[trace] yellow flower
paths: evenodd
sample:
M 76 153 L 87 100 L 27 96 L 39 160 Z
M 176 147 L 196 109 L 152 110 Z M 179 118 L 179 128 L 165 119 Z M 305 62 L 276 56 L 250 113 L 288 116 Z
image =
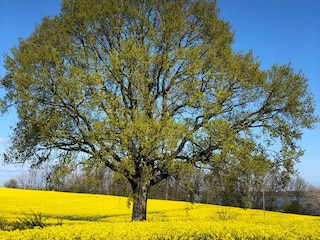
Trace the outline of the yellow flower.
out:
M 47 226 L 43 228 L 9 231 L 0 231 L 0 240 L 10 240 L 23 239 L 29 240 L 58 239 L 72 240 L 77 239 L 85 240 L 98 239 L 138 239 L 142 240 L 151 239 L 155 240 L 164 239 L 272 239 L 320 239 L 319 233 L 320 223 L 320 217 L 304 216 L 271 212 L 267 212 L 265 219 L 262 210 L 243 209 L 202 204 L 194 204 L 176 201 L 148 200 L 148 222 L 130 222 L 131 210 L 127 208 L 127 198 L 111 196 L 38 191 L 10 189 L 0 188 L 0 219 L 5 219 L 10 223 L 17 221 L 19 217 L 26 217 L 31 213 L 41 213 Z

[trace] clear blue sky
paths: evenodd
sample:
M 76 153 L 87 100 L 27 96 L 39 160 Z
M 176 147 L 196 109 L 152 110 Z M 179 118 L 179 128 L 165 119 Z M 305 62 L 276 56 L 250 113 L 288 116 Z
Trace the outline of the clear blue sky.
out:
M 245 52 L 252 49 L 255 55 L 260 61 L 263 69 L 269 68 L 273 63 L 284 64 L 290 62 L 296 71 L 302 71 L 309 80 L 310 91 L 315 95 L 317 105 L 316 112 L 320 116 L 320 0 L 315 0 L 218 0 L 218 5 L 221 10 L 220 16 L 231 23 L 235 32 L 236 41 L 233 49 L 237 51 L 243 50 Z M 14 46 L 18 44 L 18 37 L 25 38 L 32 33 L 37 23 L 39 24 L 44 16 L 53 16 L 60 11 L 60 0 L 0 0 L 0 54 L 7 52 Z M 320 123 L 315 130 L 305 130 L 303 138 L 299 143 L 306 151 L 297 167 L 302 177 L 310 183 L 320 186 Z M 18 120 L 13 109 L 8 115 L 0 118 L 0 153 L 4 151 L 7 140 L 11 132 L 10 127 Z M 22 169 L 11 166 L 4 166 L 0 165 L 0 185 L 9 178 L 17 175 Z M 3 58 L 1 54 L 0 59 L 0 76 L 4 77 Z M 4 95 L 4 91 L 0 89 L 0 96 Z

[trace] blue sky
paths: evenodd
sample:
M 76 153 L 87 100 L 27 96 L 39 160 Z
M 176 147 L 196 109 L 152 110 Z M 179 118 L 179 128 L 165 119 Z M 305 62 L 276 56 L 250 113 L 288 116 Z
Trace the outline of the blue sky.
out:
M 218 0 L 218 5 L 221 11 L 220 16 L 231 23 L 235 32 L 235 39 L 234 50 L 247 52 L 250 48 L 261 63 L 262 69 L 268 69 L 273 63 L 282 64 L 290 62 L 292 66 L 297 72 L 301 70 L 309 81 L 310 91 L 314 94 L 317 106 L 316 114 L 320 116 L 320 1 L 316 0 L 232 0 Z M 60 0 L 0 0 L 0 54 L 10 51 L 13 46 L 18 44 L 18 37 L 27 38 L 33 31 L 35 26 L 40 23 L 43 16 L 53 16 L 60 11 Z M 320 186 L 320 123 L 314 130 L 305 130 L 303 138 L 299 143 L 306 151 L 297 167 L 302 177 L 310 183 Z M 10 113 L 0 118 L 0 153 L 4 151 L 6 143 L 11 132 L 11 126 L 18 121 L 13 108 Z M 11 166 L 3 166 L 0 162 L 0 185 L 11 177 L 15 176 L 24 169 Z M 6 74 L 3 65 L 3 56 L 0 55 L 0 78 Z M 0 89 L 0 97 L 4 95 L 4 91 Z

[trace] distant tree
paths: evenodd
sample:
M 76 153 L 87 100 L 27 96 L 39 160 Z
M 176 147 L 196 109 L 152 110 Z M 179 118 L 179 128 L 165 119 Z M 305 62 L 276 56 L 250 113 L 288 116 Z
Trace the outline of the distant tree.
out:
M 87 160 L 82 163 L 90 167 L 101 163 L 126 178 L 132 189 L 133 203 L 132 220 L 145 220 L 148 194 L 150 187 L 192 165 L 202 166 L 220 164 L 220 154 L 236 160 L 247 155 L 252 161 L 248 168 L 253 167 L 254 159 L 259 159 L 262 151 L 274 142 L 281 143 L 282 163 L 290 172 L 297 158 L 302 154 L 295 141 L 301 138 L 301 128 L 311 128 L 317 119 L 314 115 L 314 105 L 312 96 L 308 91 L 307 79 L 300 73 L 295 73 L 290 65 L 274 66 L 263 72 L 252 53 L 237 53 L 232 50 L 234 36 L 229 23 L 220 18 L 215 1 L 193 0 L 182 1 L 100 0 L 63 0 L 61 13 L 53 18 L 45 17 L 28 39 L 20 40 L 19 45 L 12 49 L 12 55 L 6 55 L 5 66 L 7 71 L 0 84 L 7 92 L 0 104 L 3 113 L 11 105 L 16 106 L 19 122 L 15 125 L 10 149 L 4 156 L 5 162 L 31 162 L 37 166 L 46 161 L 54 161 L 56 154 L 75 152 L 85 155 Z M 254 150 L 243 148 L 249 142 Z
M 29 171 L 21 173 L 21 174 L 17 176 L 17 180 L 20 188 L 25 189 L 45 189 L 46 187 L 46 172 L 41 169 L 29 169 Z
M 278 206 L 277 203 L 277 198 L 281 195 L 288 185 L 290 180 L 290 176 L 286 171 L 282 171 L 278 169 L 272 171 L 267 174 L 264 183 L 264 189 L 267 201 L 266 199 L 266 205 L 269 210 L 276 210 Z
M 9 188 L 19 188 L 18 181 L 16 179 L 12 178 L 10 179 L 4 183 L 4 187 Z
M 216 194 L 219 199 L 218 203 L 225 205 L 229 205 L 243 207 L 247 207 L 251 206 L 250 200 L 252 199 L 254 190 L 262 188 L 264 178 L 267 173 L 271 169 L 272 161 L 268 159 L 268 155 L 257 149 L 254 143 L 250 141 L 243 141 L 238 143 L 237 150 L 232 153 L 221 151 L 221 153 L 216 155 L 214 160 L 211 165 L 211 176 L 209 178 L 215 189 Z
M 46 179 L 46 188 L 52 190 L 62 191 L 65 190 L 66 185 L 70 179 L 71 174 L 76 170 L 77 166 L 77 165 L 74 159 L 74 154 L 68 154 L 63 157 L 65 158 L 61 158 L 57 161 L 59 162 L 55 162 L 52 164 L 47 166 Z
M 306 191 L 307 210 L 308 213 L 314 215 L 320 215 L 320 188 L 312 185 L 308 185 Z
M 296 201 L 298 201 L 299 202 L 301 198 L 305 196 L 308 184 L 301 176 L 296 176 L 296 178 L 295 178 L 290 181 L 286 190 L 290 192 L 296 197 Z
M 288 201 L 284 204 L 283 208 L 283 212 L 288 213 L 293 213 L 297 214 L 301 213 L 302 209 L 302 208 L 299 202 L 295 200 L 296 201 Z

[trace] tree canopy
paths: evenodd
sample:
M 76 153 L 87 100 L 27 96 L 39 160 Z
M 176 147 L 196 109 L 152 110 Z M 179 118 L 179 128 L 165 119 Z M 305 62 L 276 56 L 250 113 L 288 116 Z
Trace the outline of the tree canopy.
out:
M 308 91 L 307 79 L 300 73 L 296 73 L 289 65 L 273 66 L 264 72 L 251 52 L 245 53 L 232 51 L 234 36 L 229 23 L 219 17 L 219 12 L 214 1 L 100 0 L 63 0 L 60 14 L 52 18 L 45 17 L 27 39 L 22 39 L 5 61 L 6 75 L 1 79 L 0 86 L 6 90 L 6 95 L 1 101 L 1 109 L 4 113 L 11 105 L 15 106 L 19 120 L 14 128 L 10 150 L 4 155 L 6 162 L 30 162 L 35 165 L 60 157 L 69 159 L 68 155 L 78 153 L 85 157 L 83 163 L 89 166 L 101 163 L 126 177 L 131 184 L 134 195 L 132 220 L 145 220 L 148 189 L 153 185 L 173 174 L 177 174 L 189 166 L 204 166 L 214 169 L 225 169 L 239 162 L 247 169 L 271 168 L 276 165 L 290 171 L 302 152 L 296 142 L 302 137 L 302 128 L 310 128 L 318 120 L 314 115 L 314 104 L 312 96 Z M 266 150 L 274 144 L 281 146 L 275 157 Z

